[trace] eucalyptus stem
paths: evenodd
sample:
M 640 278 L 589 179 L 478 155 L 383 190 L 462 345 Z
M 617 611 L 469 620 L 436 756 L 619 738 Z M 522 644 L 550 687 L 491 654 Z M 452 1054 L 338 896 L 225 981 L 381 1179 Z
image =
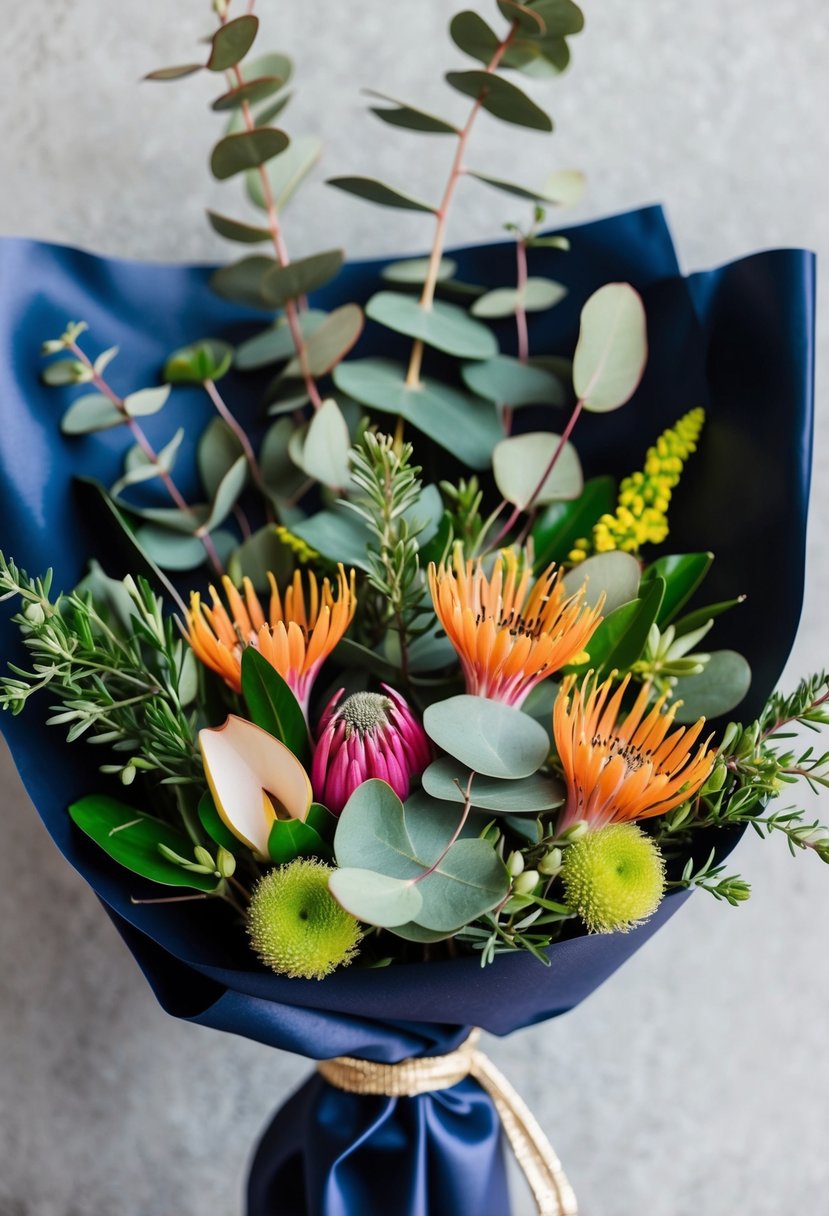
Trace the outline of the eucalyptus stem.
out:
M 67 347 L 84 366 L 91 372 L 91 383 L 109 400 L 122 416 L 133 437 L 151 465 L 153 465 L 169 496 L 179 510 L 192 517 L 193 509 L 185 500 L 168 470 L 161 465 L 158 454 L 140 424 L 129 413 L 124 401 L 96 370 L 92 362 L 76 341 L 67 342 Z M 211 537 L 204 529 L 198 528 L 194 533 L 202 544 L 209 559 L 215 570 L 220 576 L 224 574 L 224 568 Z
M 272 519 L 272 513 L 269 494 L 257 458 L 250 440 L 245 430 L 235 417 L 219 391 L 215 382 L 211 378 L 203 381 L 203 387 L 219 415 L 237 438 L 247 461 L 253 481 L 265 499 L 270 519 Z
M 420 307 L 427 311 L 432 309 L 445 243 L 449 211 L 459 179 L 464 173 L 463 159 L 474 124 L 482 106 L 486 93 L 485 87 L 476 99 L 465 124 L 458 134 L 458 143 L 441 203 L 436 213 L 437 220 L 427 274 L 420 297 Z M 424 347 L 422 340 L 417 340 L 413 345 L 406 377 L 406 385 L 413 388 L 419 387 Z M 488 74 L 494 74 L 520 26 L 515 20 L 506 36 L 498 45 L 484 71 Z

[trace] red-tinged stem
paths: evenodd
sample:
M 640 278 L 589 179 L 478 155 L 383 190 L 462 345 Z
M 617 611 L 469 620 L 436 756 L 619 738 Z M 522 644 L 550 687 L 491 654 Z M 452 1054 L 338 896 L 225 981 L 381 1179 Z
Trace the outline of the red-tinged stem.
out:
M 510 531 L 522 513 L 531 511 L 536 500 L 564 450 L 565 446 L 573 431 L 583 408 L 583 401 L 579 400 L 576 404 L 570 419 L 543 473 L 526 504 L 523 508 L 516 506 L 491 543 L 489 549 L 495 548 Z
M 68 349 L 92 372 L 91 381 L 98 390 L 111 401 L 123 418 L 138 445 L 150 463 L 156 467 L 159 477 L 173 502 L 179 510 L 192 517 L 194 513 L 192 507 L 187 503 L 168 471 L 161 466 L 158 454 L 138 422 L 129 414 L 124 401 L 95 369 L 92 362 L 81 348 L 73 342 L 68 344 Z M 194 533 L 201 542 L 209 559 L 215 570 L 220 576 L 224 574 L 224 568 L 211 537 L 201 528 Z
M 760 742 L 764 742 L 771 737 L 778 733 L 783 727 L 799 720 L 799 716 L 795 715 L 778 720 L 761 735 Z M 825 703 L 829 700 L 829 689 L 824 694 L 817 698 L 804 712 L 808 713 Z
M 420 299 L 420 306 L 428 311 L 433 304 L 445 242 L 449 211 L 458 182 L 464 171 L 463 162 L 470 135 L 486 94 L 485 88 L 475 101 L 465 124 L 458 134 L 458 141 L 449 176 L 440 205 L 436 212 L 436 225 L 427 273 Z M 422 341 L 417 340 L 413 345 L 405 383 L 412 388 L 419 387 L 424 347 Z M 487 74 L 494 74 L 518 29 L 518 23 L 514 22 L 505 38 L 499 43 L 491 59 L 484 69 Z
M 447 845 L 432 865 L 420 875 L 412 881 L 413 885 L 421 881 L 436 871 L 439 866 L 458 839 L 471 810 L 471 789 L 475 774 L 472 772 L 469 777 L 466 788 L 463 792 L 464 796 L 464 805 L 462 814 L 459 822 Z
M 214 381 L 210 379 L 204 381 L 203 386 L 218 414 L 237 438 L 247 461 L 254 483 L 265 498 L 267 503 L 270 503 L 269 495 L 255 452 L 248 436 L 244 429 L 232 413 L 220 393 Z
M 243 540 L 249 539 L 252 534 L 252 529 L 250 523 L 246 514 L 238 504 L 234 504 L 233 513 L 242 534 Z

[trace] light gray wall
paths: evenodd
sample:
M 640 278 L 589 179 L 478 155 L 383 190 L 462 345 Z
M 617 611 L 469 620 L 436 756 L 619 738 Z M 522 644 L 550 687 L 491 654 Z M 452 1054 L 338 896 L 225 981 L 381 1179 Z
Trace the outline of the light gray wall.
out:
M 756 886 L 752 902 L 735 912 L 702 895 L 601 991 L 571 1016 L 490 1045 L 494 1056 L 534 1107 L 571 1173 L 587 1216 L 721 1216 L 825 1211 L 829 1072 L 824 1039 L 829 990 L 825 960 L 829 875 L 814 857 L 791 859 L 782 845 L 745 841 L 735 861 Z M 3 876 L 0 885 L 0 1214 L 6 1216 L 196 1216 L 237 1212 L 246 1154 L 273 1108 L 306 1071 L 305 1061 L 165 1018 L 90 892 L 57 856 L 4 757 Z M 548 143 L 483 120 L 475 139 L 475 164 L 535 181 L 553 167 L 583 166 L 591 182 L 581 219 L 656 200 L 666 202 L 686 269 L 703 268 L 763 246 L 798 244 L 829 252 L 829 160 L 827 146 L 829 19 L 823 1 L 681 0 L 587 3 L 589 31 L 575 43 L 575 70 L 543 93 L 557 119 L 558 135 Z M 147 69 L 190 58 L 196 36 L 212 27 L 205 0 L 1 0 L 2 132 L 0 139 L 0 232 L 62 240 L 100 251 L 154 260 L 226 256 L 201 219 L 206 200 L 231 211 L 235 187 L 210 187 L 204 165 L 216 122 L 206 112 L 211 82 L 198 77 L 171 87 L 137 85 Z M 430 190 L 445 171 L 445 144 L 395 134 L 365 116 L 358 89 L 368 85 L 457 114 L 458 101 L 440 85 L 440 71 L 462 63 L 441 32 L 455 7 L 444 0 L 306 0 L 301 4 L 261 0 L 268 42 L 296 54 L 300 92 L 288 119 L 292 130 L 319 130 L 328 141 L 327 172 L 374 171 L 415 191 Z M 292 250 L 301 254 L 342 240 L 352 254 L 417 249 L 428 239 L 428 222 L 364 208 L 319 186 L 309 189 L 287 225 Z M 788 680 L 827 660 L 825 606 L 829 590 L 826 385 L 829 368 L 829 329 L 820 315 L 818 440 L 806 604 Z M 462 195 L 468 227 L 453 223 L 453 237 L 491 237 L 512 213 L 497 194 L 470 187 Z

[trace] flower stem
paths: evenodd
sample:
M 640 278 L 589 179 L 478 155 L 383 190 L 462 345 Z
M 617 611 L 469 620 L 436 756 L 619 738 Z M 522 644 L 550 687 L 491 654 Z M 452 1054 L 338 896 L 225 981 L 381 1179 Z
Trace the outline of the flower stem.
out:
M 237 438 L 247 461 L 253 481 L 258 489 L 265 499 L 270 519 L 272 520 L 272 512 L 270 504 L 270 496 L 251 442 L 245 430 L 235 417 L 221 395 L 215 383 L 211 378 L 204 382 L 203 386 L 218 414 Z

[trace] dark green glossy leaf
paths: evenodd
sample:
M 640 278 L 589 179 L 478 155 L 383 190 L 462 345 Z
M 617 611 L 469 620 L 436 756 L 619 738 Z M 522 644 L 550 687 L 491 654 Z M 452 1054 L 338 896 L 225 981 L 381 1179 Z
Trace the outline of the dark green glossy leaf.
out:
M 229 343 L 216 339 L 203 339 L 195 343 L 177 350 L 170 356 L 165 364 L 163 372 L 164 379 L 171 384 L 181 383 L 202 384 L 208 380 L 219 381 L 231 367 L 233 360 L 233 348 Z
M 751 670 L 749 664 L 741 654 L 732 650 L 712 651 L 703 673 L 677 679 L 672 698 L 682 702 L 676 714 L 676 722 L 691 723 L 702 717 L 712 719 L 729 712 L 738 706 L 749 690 L 751 683 Z
M 285 266 L 276 266 L 269 270 L 263 278 L 261 288 L 264 299 L 273 307 L 281 307 L 290 300 L 294 300 L 323 286 L 336 276 L 344 262 L 343 250 L 333 249 L 291 262 Z
M 371 106 L 370 111 L 387 124 L 417 132 L 437 134 L 459 134 L 458 128 L 445 120 L 407 104 L 385 94 L 370 89 L 364 91 L 370 96 L 389 104 L 382 106 Z
M 510 22 L 516 22 L 521 30 L 532 35 L 542 35 L 547 31 L 543 21 L 535 11 L 535 5 L 522 4 L 517 0 L 498 0 L 498 6 L 503 16 Z
M 210 71 L 223 72 L 234 67 L 244 58 L 252 46 L 257 34 L 259 25 L 258 18 L 248 13 L 223 24 L 213 35 L 211 53 L 206 66 Z
M 661 629 L 671 622 L 702 582 L 711 566 L 715 556 L 710 551 L 689 554 L 677 555 L 667 555 L 659 558 L 644 571 L 642 581 L 643 588 L 656 577 L 662 577 L 666 583 L 665 594 L 657 621 Z
M 285 681 L 254 647 L 246 647 L 242 655 L 242 693 L 253 722 L 285 744 L 302 763 L 306 763 L 309 753 L 308 729 L 301 709 L 293 693 Z
M 432 206 L 395 189 L 375 179 L 363 176 L 341 176 L 328 179 L 327 184 L 345 192 L 381 206 L 407 210 L 435 213 L 436 209 Z
M 493 447 L 503 436 L 503 431 L 493 404 L 473 397 L 441 382 L 424 378 L 418 388 L 409 387 L 405 382 L 405 368 L 389 360 L 379 359 L 348 360 L 338 365 L 333 374 L 336 385 L 355 400 L 382 412 L 401 416 L 473 469 L 482 469 L 490 466 Z
M 223 238 L 246 244 L 253 244 L 272 240 L 272 234 L 268 228 L 251 225 L 209 210 L 207 212 L 208 219 L 214 231 Z
M 494 116 L 506 122 L 549 133 L 553 128 L 552 119 L 537 104 L 518 88 L 502 77 L 484 71 L 472 70 L 460 72 L 454 71 L 446 74 L 447 83 L 458 92 L 481 101 L 481 106 Z
M 497 354 L 497 342 L 491 331 L 473 319 L 459 306 L 436 300 L 430 309 L 424 309 L 416 298 L 396 292 L 382 291 L 375 294 L 366 304 L 366 316 L 391 329 L 459 358 L 472 359 L 487 359 Z
M 584 27 L 584 17 L 580 8 L 571 0 L 535 0 L 533 10 L 544 23 L 546 37 L 564 37 L 576 34 L 582 31 Z
M 190 888 L 205 892 L 213 892 L 220 881 L 214 876 L 190 872 L 165 858 L 158 850 L 159 843 L 184 857 L 192 856 L 192 846 L 187 837 L 163 822 L 105 795 L 89 795 L 70 805 L 69 814 L 75 824 L 121 866 L 149 880 L 169 886 Z
M 198 816 L 201 824 L 206 833 L 212 841 L 228 851 L 235 854 L 239 851 L 241 842 L 227 827 L 219 815 L 210 791 L 206 790 L 199 801 L 198 810 Z
M 248 80 L 218 97 L 212 104 L 212 109 L 219 112 L 239 108 L 245 103 L 253 105 L 279 91 L 286 82 L 280 78 L 271 76 Z
M 213 273 L 210 280 L 210 286 L 217 294 L 228 300 L 254 308 L 272 311 L 272 305 L 263 298 L 262 285 L 266 276 L 277 267 L 276 259 L 263 255 L 251 255 L 218 270 Z
M 744 602 L 746 596 L 740 596 L 733 599 L 722 601 L 709 605 L 705 605 L 685 615 L 673 623 L 677 637 L 682 636 L 704 625 L 708 620 L 712 620 Z
M 225 180 L 237 174 L 257 167 L 283 152 L 289 145 L 288 135 L 276 128 L 265 127 L 226 136 L 217 143 L 211 156 L 211 170 L 217 179 Z
M 326 861 L 332 858 L 332 848 L 309 823 L 295 819 L 275 819 L 268 838 L 268 850 L 271 861 L 278 865 L 285 865 L 299 857 L 316 857 Z
M 456 46 L 466 54 L 484 64 L 490 63 L 499 45 L 499 38 L 483 18 L 476 12 L 467 10 L 455 15 L 450 24 L 450 35 Z
M 642 653 L 651 627 L 656 620 L 664 591 L 664 580 L 656 578 L 638 599 L 618 607 L 603 620 L 588 644 L 589 664 L 600 675 L 607 675 L 613 670 L 626 671 L 638 660 Z
M 173 81 L 190 75 L 203 69 L 204 65 L 199 63 L 190 63 L 155 70 L 145 75 L 143 79 L 147 81 Z
M 586 482 L 581 495 L 574 502 L 559 502 L 550 504 L 537 519 L 532 530 L 536 557 L 534 569 L 538 573 L 553 561 L 560 563 L 564 561 L 578 539 L 589 536 L 593 526 L 601 515 L 612 511 L 616 502 L 616 486 L 612 477 L 598 477 Z

